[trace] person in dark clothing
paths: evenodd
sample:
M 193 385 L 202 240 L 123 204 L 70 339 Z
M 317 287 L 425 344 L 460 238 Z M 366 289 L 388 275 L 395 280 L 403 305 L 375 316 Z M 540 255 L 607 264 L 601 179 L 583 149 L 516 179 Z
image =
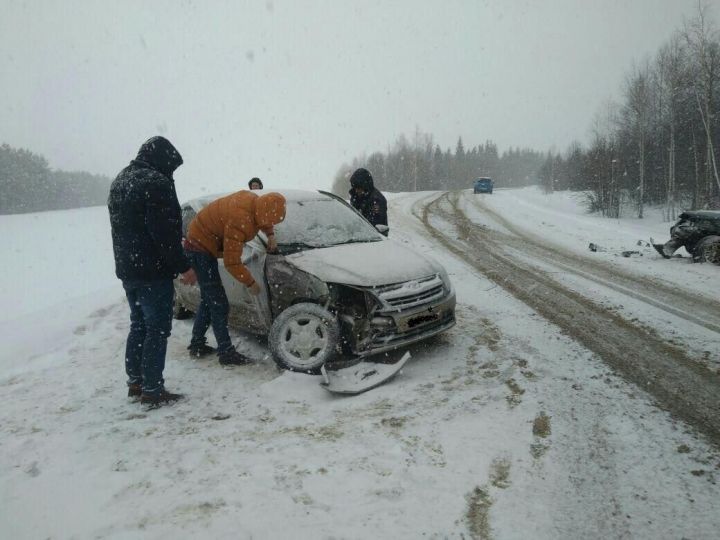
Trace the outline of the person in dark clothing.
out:
M 359 168 L 352 175 L 350 179 L 351 188 L 349 192 L 351 205 L 361 213 L 373 226 L 384 225 L 385 230 L 380 232 L 388 237 L 387 203 L 385 198 L 379 190 L 375 188 L 373 179 L 371 174 L 366 168 Z
M 116 274 L 123 284 L 130 309 L 130 329 L 126 345 L 125 361 L 129 397 L 140 397 L 140 402 L 154 406 L 181 398 L 180 394 L 171 393 L 165 390 L 163 377 L 167 340 L 171 330 L 173 300 L 174 294 L 173 279 L 180 274 L 184 283 L 194 284 L 197 278 L 182 248 L 182 219 L 172 174 L 183 162 L 182 157 L 171 143 L 163 137 L 152 137 L 142 145 L 135 159 L 121 171 L 111 185 L 108 201 Z
M 262 182 L 259 178 L 255 177 L 248 182 L 248 186 L 250 190 L 263 190 L 263 184 Z

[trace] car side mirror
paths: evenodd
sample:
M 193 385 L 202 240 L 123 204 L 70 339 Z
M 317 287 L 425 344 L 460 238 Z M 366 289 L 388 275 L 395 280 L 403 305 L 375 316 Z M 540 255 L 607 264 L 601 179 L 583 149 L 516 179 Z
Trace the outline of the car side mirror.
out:
M 387 225 L 383 224 L 378 224 L 374 227 L 381 233 L 385 233 L 389 231 L 389 227 Z

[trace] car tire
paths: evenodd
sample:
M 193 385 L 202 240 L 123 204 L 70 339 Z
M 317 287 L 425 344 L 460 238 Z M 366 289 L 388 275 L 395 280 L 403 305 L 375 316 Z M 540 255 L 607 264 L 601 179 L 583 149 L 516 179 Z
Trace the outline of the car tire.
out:
M 281 312 L 272 325 L 268 337 L 270 349 L 276 363 L 281 369 L 312 374 L 320 373 L 321 367 L 335 355 L 340 337 L 339 325 L 335 316 L 323 307 L 313 303 L 302 302 L 291 306 Z
M 720 265 L 720 236 L 711 235 L 704 238 L 699 242 L 695 249 L 698 256 L 698 262 L 708 262 Z

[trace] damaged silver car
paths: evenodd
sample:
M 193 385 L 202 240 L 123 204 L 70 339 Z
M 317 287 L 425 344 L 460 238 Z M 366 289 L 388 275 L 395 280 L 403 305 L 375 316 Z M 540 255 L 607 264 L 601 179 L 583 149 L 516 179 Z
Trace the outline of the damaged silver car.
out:
M 220 265 L 220 271 L 230 304 L 230 324 L 244 331 L 267 336 L 274 359 L 280 368 L 318 374 L 322 365 L 340 352 L 362 357 L 392 350 L 423 340 L 447 330 L 455 324 L 455 294 L 445 269 L 434 260 L 382 235 L 344 200 L 327 192 L 280 190 L 287 200 L 286 220 L 275 228 L 279 251 L 273 254 L 266 251 L 267 241 L 262 232 L 245 246 L 242 259 L 263 289 L 259 296 L 253 296 Z M 175 281 L 176 307 L 194 311 L 200 303 L 200 288 Z M 221 195 L 194 199 L 183 205 L 183 221 L 186 226 L 203 207 Z

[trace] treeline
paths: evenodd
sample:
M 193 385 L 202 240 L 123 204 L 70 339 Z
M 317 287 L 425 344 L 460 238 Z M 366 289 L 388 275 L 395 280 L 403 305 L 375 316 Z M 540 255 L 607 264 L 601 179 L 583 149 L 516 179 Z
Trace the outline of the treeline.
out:
M 69 172 L 57 170 L 51 170 L 46 159 L 25 149 L 15 149 L 3 143 L 0 147 L 0 214 L 11 214 L 75 208 L 106 204 L 111 178 L 84 172 Z
M 498 187 L 521 186 L 537 183 L 539 170 L 544 160 L 542 153 L 527 149 L 510 149 L 500 154 L 496 145 L 491 141 L 466 149 L 461 137 L 458 139 L 454 152 L 449 148 L 442 150 L 440 146 L 434 143 L 432 135 L 416 132 L 411 143 L 403 134 L 386 152 L 375 152 L 368 156 L 357 157 L 348 164 L 343 164 L 335 176 L 332 189 L 338 195 L 346 197 L 349 189 L 349 177 L 357 167 L 365 167 L 372 173 L 376 185 L 380 190 L 392 192 L 465 189 L 471 187 L 473 179 L 484 176 L 491 177 Z
M 720 208 L 720 182 L 717 147 L 720 142 L 720 61 L 720 37 L 706 7 L 700 5 L 694 18 L 686 22 L 660 49 L 655 56 L 636 65 L 627 75 L 620 103 L 609 102 L 596 117 L 592 141 L 586 150 L 575 142 L 563 155 L 548 154 L 540 171 L 540 181 L 547 191 L 567 189 L 589 191 L 588 207 L 610 217 L 619 217 L 626 207 L 642 219 L 645 204 L 664 204 L 666 219 L 673 220 L 678 211 L 687 208 L 697 209 Z

